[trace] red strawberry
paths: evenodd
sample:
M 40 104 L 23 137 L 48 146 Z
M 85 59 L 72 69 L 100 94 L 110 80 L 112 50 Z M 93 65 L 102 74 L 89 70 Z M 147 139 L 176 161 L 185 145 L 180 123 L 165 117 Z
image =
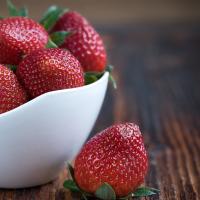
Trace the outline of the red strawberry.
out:
M 44 49 L 36 51 L 26 56 L 24 60 L 20 63 L 17 70 L 17 74 L 19 78 L 22 82 L 32 98 L 36 97 L 47 92 L 57 90 L 82 86 L 84 85 L 84 76 L 82 68 L 78 60 L 68 51 L 63 49 L 52 48 L 50 49 Z
M 82 16 L 76 12 L 67 12 L 58 20 L 52 31 L 67 31 L 72 32 L 72 34 L 66 38 L 65 42 L 64 43 L 61 47 L 66 48 L 71 51 L 74 56 L 79 60 L 82 66 L 85 71 L 102 71 L 105 69 L 107 57 L 104 45 L 101 37 L 100 36 L 86 19 Z
M 75 175 L 75 179 L 80 188 L 86 192 L 93 193 L 105 182 L 111 185 L 115 192 L 118 197 L 122 197 L 127 195 L 138 187 L 142 183 L 147 172 L 148 164 L 148 160 L 146 151 L 143 143 L 143 139 L 140 131 L 138 126 L 132 123 L 125 123 L 123 124 L 115 125 L 108 128 L 103 131 L 94 137 L 84 146 L 82 150 L 77 157 L 75 161 L 74 171 Z
M 38 49 L 40 49 L 44 48 L 48 41 L 48 34 L 42 26 L 33 20 L 25 17 L 9 17 L 11 18 L 7 18 L 0 21 L 0 63 L 8 64 L 12 64 L 14 65 L 19 64 L 23 56 L 24 55 L 28 54 Z
M 0 113 L 4 113 L 5 112 L 13 109 L 23 104 L 27 101 L 27 97 L 25 92 L 18 81 L 16 75 L 10 70 L 6 67 L 2 65 L 0 65 Z

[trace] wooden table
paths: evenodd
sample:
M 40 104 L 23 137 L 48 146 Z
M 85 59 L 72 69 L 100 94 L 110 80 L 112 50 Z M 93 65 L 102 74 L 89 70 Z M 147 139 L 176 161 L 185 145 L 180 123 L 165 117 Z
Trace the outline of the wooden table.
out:
M 116 92 L 110 87 L 100 116 L 97 122 L 93 133 L 105 128 L 115 122 L 130 121 L 136 122 L 141 127 L 149 154 L 150 162 L 150 167 L 148 176 L 146 179 L 146 185 L 160 189 L 160 195 L 142 199 L 179 200 L 189 200 L 200 199 L 200 87 L 200 29 L 199 24 L 178 24 L 174 25 L 141 25 L 128 28 L 125 26 L 113 28 L 103 27 L 98 28 L 105 36 L 105 40 L 107 44 L 111 62 L 116 67 L 115 74 L 118 84 L 118 89 Z M 66 177 L 66 172 L 63 172 L 58 180 L 45 186 L 22 190 L 0 190 L 0 200 L 50 200 L 56 199 L 61 200 L 72 199 L 70 193 L 62 188 L 63 181 Z

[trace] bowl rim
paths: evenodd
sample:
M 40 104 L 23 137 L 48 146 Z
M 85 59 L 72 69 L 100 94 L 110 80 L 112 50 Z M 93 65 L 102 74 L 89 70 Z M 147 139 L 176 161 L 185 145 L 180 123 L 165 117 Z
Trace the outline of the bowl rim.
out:
M 85 90 L 89 88 L 94 87 L 104 81 L 109 77 L 109 72 L 106 71 L 100 79 L 99 79 L 93 83 L 86 85 L 74 88 L 63 89 L 59 90 L 51 91 L 43 94 L 25 103 L 11 110 L 4 113 L 1 113 L 0 116 L 0 120 L 3 116 L 4 117 L 20 110 L 28 106 L 29 106 L 29 105 L 41 100 L 42 99 L 47 97 L 50 96 L 57 94 L 67 93 L 76 92 L 81 90 Z

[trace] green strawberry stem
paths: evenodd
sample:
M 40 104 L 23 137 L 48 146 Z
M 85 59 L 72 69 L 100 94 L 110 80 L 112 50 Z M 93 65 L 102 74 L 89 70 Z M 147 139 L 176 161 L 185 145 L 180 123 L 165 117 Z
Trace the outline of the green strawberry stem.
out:
M 7 5 L 8 11 L 10 16 L 18 16 L 27 17 L 28 15 L 28 9 L 25 7 L 21 7 L 23 8 L 17 9 L 16 6 L 10 1 L 12 0 L 7 0 Z
M 109 79 L 113 85 L 114 89 L 117 89 L 117 84 L 113 76 L 112 77 L 112 72 L 114 68 L 112 65 L 108 65 L 106 68 L 106 71 L 110 72 L 109 73 Z
M 111 73 L 109 73 L 109 79 L 113 85 L 114 89 L 117 89 L 117 85 L 115 80 Z
M 55 32 L 51 34 L 50 35 L 51 40 L 58 46 L 62 45 L 65 41 L 66 38 L 71 35 L 71 32 L 63 31 L 59 31 Z
M 74 175 L 74 171 L 73 167 L 69 164 L 68 165 L 68 171 L 71 178 L 71 179 L 66 180 L 63 185 L 64 187 L 65 188 L 70 190 L 71 192 L 80 193 L 81 195 L 84 200 L 88 200 L 90 197 L 97 198 L 103 200 L 127 200 L 132 198 L 133 197 L 142 197 L 151 196 L 159 193 L 159 190 L 157 189 L 152 188 L 148 187 L 139 187 L 134 191 L 127 195 L 128 196 L 117 198 L 117 197 L 113 188 L 108 183 L 104 183 L 98 188 L 94 194 L 91 194 L 84 191 L 80 188 L 79 187 L 75 179 Z
M 48 40 L 48 43 L 46 44 L 46 48 L 57 48 L 64 43 L 64 42 L 67 36 L 68 37 L 71 33 L 72 32 L 61 31 L 57 31 L 59 32 L 55 32 L 51 34 Z

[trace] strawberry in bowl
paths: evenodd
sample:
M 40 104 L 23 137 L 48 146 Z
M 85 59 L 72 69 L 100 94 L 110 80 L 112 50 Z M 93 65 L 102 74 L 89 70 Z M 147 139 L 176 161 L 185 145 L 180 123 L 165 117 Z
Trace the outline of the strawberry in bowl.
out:
M 9 69 L 6 66 L 0 65 L 0 114 L 6 112 L 15 108 L 27 102 L 27 96 L 26 92 L 17 79 L 16 75 Z
M 84 68 L 78 58 L 68 49 L 58 48 L 58 45 L 65 41 L 66 32 L 57 32 L 49 35 L 44 26 L 24 15 L 25 10 L 16 11 L 14 16 L 0 20 L 1 27 L 0 28 L 0 63 L 6 63 L 0 66 L 0 108 L 1 112 L 0 117 L 0 150 L 1 154 L 0 179 L 0 188 L 21 188 L 34 186 L 44 184 L 55 179 L 63 168 L 66 160 L 72 160 L 79 151 L 81 147 L 87 138 L 98 116 L 106 93 L 109 77 L 109 73 L 104 70 L 100 72 L 85 72 Z M 14 69 L 13 73 L 8 67 Z M 9 10 L 13 11 L 13 7 Z
M 6 18 L 0 21 L 0 63 L 5 64 L 7 64 L 18 65 L 21 60 L 22 60 L 23 56 L 28 54 L 36 50 L 44 48 L 48 41 L 48 34 L 45 30 L 40 24 L 29 18 L 25 17 L 18 16 L 16 17 L 12 17 Z
M 91 24 L 82 16 L 77 12 L 73 11 L 69 11 L 62 15 L 58 20 L 51 31 L 53 32 L 60 31 L 66 31 L 70 33 L 69 35 L 61 46 L 61 48 L 65 48 L 71 51 L 72 54 L 79 60 L 82 65 L 84 70 L 87 71 L 95 71 L 99 72 L 104 71 L 107 63 L 107 57 L 105 47 L 102 39 Z
M 53 48 L 48 49 L 44 49 L 36 51 L 25 58 L 19 65 L 17 69 L 17 75 L 25 87 L 32 98 L 36 97 L 50 91 L 65 89 L 70 88 L 80 87 L 84 85 L 84 76 L 82 67 L 79 62 L 69 51 L 63 49 Z

